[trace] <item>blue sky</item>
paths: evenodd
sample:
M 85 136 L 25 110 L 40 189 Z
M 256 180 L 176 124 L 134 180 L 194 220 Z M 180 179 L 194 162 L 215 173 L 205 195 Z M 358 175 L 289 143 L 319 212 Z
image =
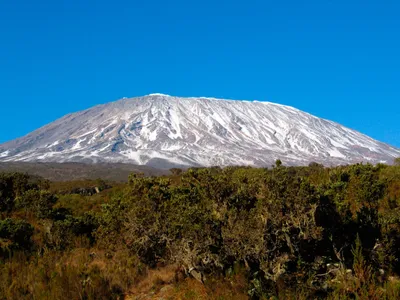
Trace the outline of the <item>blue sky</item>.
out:
M 333 120 L 400 148 L 400 1 L 373 1 L 329 0 L 291 1 L 230 1 L 206 0 L 198 1 L 168 0 L 125 1 L 57 0 L 16 0 L 0 1 L 0 143 L 21 136 L 66 114 L 120 98 L 159 92 L 179 96 L 208 96 L 235 99 L 250 99 L 265 100 L 293 106 L 317 116 Z

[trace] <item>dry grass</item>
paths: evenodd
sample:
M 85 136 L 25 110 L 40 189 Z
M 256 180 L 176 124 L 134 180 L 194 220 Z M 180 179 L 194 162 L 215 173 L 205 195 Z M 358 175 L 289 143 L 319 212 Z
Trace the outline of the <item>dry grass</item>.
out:
M 179 269 L 175 264 L 148 271 L 147 275 L 138 284 L 131 288 L 127 294 L 125 299 L 133 300 L 148 299 L 197 299 L 201 300 L 212 299 L 236 299 L 240 300 L 248 299 L 246 292 L 247 281 L 245 277 L 241 275 L 235 275 L 228 279 L 221 278 L 212 280 L 203 284 L 192 278 L 181 278 L 179 275 Z
M 172 265 L 161 268 L 152 270 L 148 270 L 145 277 L 143 277 L 141 281 L 134 285 L 130 288 L 126 299 L 136 299 L 141 297 L 154 295 L 157 293 L 159 293 L 162 287 L 168 285 L 173 285 L 176 281 L 177 268 L 175 265 Z
M 41 256 L 29 258 L 23 255 L 16 255 L 1 265 L 0 284 L 0 299 L 117 299 L 122 296 L 123 292 L 146 276 L 146 268 L 141 265 L 137 258 L 124 251 L 119 251 L 112 257 L 107 258 L 106 254 L 96 249 L 79 248 L 72 251 L 63 253 L 52 251 L 47 251 Z

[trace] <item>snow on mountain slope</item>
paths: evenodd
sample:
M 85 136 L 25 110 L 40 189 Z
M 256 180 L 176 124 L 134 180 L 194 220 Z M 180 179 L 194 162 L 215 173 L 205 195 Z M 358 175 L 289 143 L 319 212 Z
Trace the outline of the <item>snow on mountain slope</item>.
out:
M 392 163 L 395 157 L 400 157 L 400 150 L 372 139 L 360 133 L 328 120 L 321 119 L 291 107 L 267 102 L 222 100 L 211 98 L 182 98 L 159 94 L 152 94 L 147 96 L 120 100 L 67 115 L 19 139 L 0 145 L 0 161 L 99 162 L 122 162 L 166 168 L 173 166 L 250 165 L 259 166 L 270 166 L 277 158 L 289 165 L 303 165 L 312 161 L 330 165 L 352 163 L 361 161 L 374 163 L 381 162 Z

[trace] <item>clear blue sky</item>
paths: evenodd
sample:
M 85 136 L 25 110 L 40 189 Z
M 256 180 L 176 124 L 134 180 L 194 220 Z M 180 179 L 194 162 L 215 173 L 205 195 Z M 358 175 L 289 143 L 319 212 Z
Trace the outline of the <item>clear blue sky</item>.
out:
M 287 104 L 321 117 L 335 121 L 400 148 L 400 0 L 355 1 L 349 0 L 272 1 L 164 0 L 123 1 L 59 0 L 12 0 L 0 2 L 0 143 L 23 135 L 66 114 L 120 98 L 158 92 L 179 96 L 207 96 L 237 99 L 258 99 Z

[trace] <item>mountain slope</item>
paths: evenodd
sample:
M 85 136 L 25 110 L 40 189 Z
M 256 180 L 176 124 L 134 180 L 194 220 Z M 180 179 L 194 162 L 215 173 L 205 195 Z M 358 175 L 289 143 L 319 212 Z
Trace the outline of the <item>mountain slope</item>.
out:
M 38 176 L 53 181 L 93 180 L 100 178 L 104 180 L 116 182 L 126 182 L 130 174 L 135 173 L 142 173 L 146 176 L 161 176 L 171 174 L 168 170 L 155 169 L 147 166 L 138 166 L 133 164 L 109 163 L 104 163 L 90 164 L 71 162 L 64 163 L 44 162 L 0 162 L 0 172 L 14 172 L 25 173 L 34 176 Z
M 152 94 L 147 96 L 121 100 L 98 106 L 65 116 L 19 139 L 0 145 L 0 161 L 99 162 L 124 162 L 166 168 L 173 166 L 248 165 L 269 166 L 278 158 L 287 164 L 296 165 L 306 164 L 313 161 L 328 165 L 358 162 L 392 162 L 394 158 L 400 156 L 400 150 L 372 139 L 356 131 L 349 129 L 331 121 L 321 119 L 291 107 L 267 102 L 222 100 L 210 98 L 181 98 L 158 94 Z

